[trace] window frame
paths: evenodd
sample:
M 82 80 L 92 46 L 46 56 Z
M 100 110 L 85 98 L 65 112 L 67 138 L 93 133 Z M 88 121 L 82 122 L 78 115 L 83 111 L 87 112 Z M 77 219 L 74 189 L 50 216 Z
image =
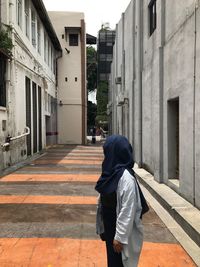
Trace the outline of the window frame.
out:
M 17 15 L 17 24 L 22 30 L 22 0 L 17 0 L 17 9 L 16 7 Z
M 79 34 L 77 33 L 69 33 L 69 46 L 78 46 L 79 44 Z
M 37 18 L 35 10 L 31 9 L 31 35 L 32 45 L 36 48 L 37 43 L 36 36 L 36 26 L 37 28 L 36 21 Z
M 39 18 L 37 18 L 37 46 L 38 52 L 41 56 L 41 24 Z
M 30 38 L 30 11 L 29 7 L 30 9 L 30 4 L 29 0 L 25 0 L 24 2 L 24 6 L 25 20 L 25 30 L 27 38 Z

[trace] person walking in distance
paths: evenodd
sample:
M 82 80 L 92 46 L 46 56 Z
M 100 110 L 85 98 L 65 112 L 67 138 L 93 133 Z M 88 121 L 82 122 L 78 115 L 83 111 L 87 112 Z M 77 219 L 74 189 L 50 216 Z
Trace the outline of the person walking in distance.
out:
M 96 127 L 94 126 L 92 130 L 92 143 L 95 144 L 96 142 Z
M 126 137 L 118 135 L 112 135 L 106 139 L 106 141 L 103 147 L 104 153 L 104 160 L 102 164 L 102 173 L 95 187 L 95 189 L 100 193 L 97 214 L 97 232 L 106 243 L 107 257 L 107 267 L 137 267 L 143 242 L 143 228 L 141 218 L 143 213 L 144 213 L 148 210 L 148 206 L 137 182 L 134 176 L 134 172 L 132 169 L 134 164 L 132 147 Z

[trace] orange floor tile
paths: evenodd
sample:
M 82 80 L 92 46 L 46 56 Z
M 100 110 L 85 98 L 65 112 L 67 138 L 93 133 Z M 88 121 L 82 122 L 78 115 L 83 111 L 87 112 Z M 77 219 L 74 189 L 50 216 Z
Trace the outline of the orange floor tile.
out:
M 99 240 L 82 240 L 58 238 L 23 238 L 19 239 L 15 238 L 12 239 L 0 238 L 0 266 L 3 267 L 74 267 L 106 267 L 106 258 L 105 243 Z M 184 251 L 181 246 L 172 244 L 144 243 L 143 249 L 140 258 L 139 267 L 195 267 L 194 264 Z
M 11 174 L 7 175 L 0 179 L 0 182 L 19 182 L 28 181 L 37 182 L 35 181 L 44 182 L 52 182 L 56 181 L 60 182 L 69 181 L 74 182 L 72 181 L 87 182 L 96 182 L 98 179 L 100 175 L 101 174 L 33 174 L 29 173 L 31 174 Z
M 90 165 L 100 165 L 102 164 L 102 160 L 86 160 L 88 161 L 82 160 L 75 160 L 77 159 L 72 160 L 64 159 L 60 160 L 50 159 L 47 160 L 39 159 L 40 160 L 36 160 L 31 163 L 34 164 L 73 164 Z
M 35 195 L 22 196 L 20 195 L 11 195 L 13 196 L 7 195 L 0 195 L 0 204 L 47 204 L 81 204 L 85 205 L 90 204 L 97 204 L 97 197 L 89 196 L 51 196 L 43 195 L 45 196 Z

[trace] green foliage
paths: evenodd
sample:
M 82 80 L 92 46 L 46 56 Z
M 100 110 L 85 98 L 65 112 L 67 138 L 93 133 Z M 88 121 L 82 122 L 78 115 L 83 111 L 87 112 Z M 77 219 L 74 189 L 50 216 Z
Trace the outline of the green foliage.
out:
M 97 112 L 97 105 L 93 103 L 90 101 L 88 101 L 87 116 L 87 123 L 88 127 L 91 127 L 95 125 L 95 120 Z
M 105 129 L 107 129 L 107 120 L 108 122 L 107 113 L 108 95 L 108 82 L 104 81 L 98 84 L 97 93 L 96 100 L 97 98 L 97 111 L 96 124 L 101 126 Z
M 97 90 L 97 97 L 96 95 L 97 103 L 97 115 L 106 115 L 107 113 L 108 96 L 108 82 L 104 81 L 100 82 L 99 82 Z
M 90 46 L 88 46 L 87 49 L 87 88 L 88 92 L 95 90 L 97 85 L 97 53 L 94 47 Z
M 12 56 L 12 52 L 11 51 L 13 47 L 12 38 L 11 40 L 10 33 L 12 29 L 10 26 L 6 26 L 8 27 L 6 29 L 0 28 L 0 49 L 9 56 Z

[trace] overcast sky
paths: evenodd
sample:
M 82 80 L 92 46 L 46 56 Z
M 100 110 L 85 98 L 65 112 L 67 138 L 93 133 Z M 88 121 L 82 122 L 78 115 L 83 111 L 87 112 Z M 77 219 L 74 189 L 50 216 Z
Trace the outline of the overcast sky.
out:
M 76 11 L 85 13 L 86 33 L 96 36 L 98 31 L 103 23 L 109 22 L 111 29 L 115 29 L 115 25 L 117 24 L 121 17 L 122 11 L 123 13 L 131 0 L 43 0 L 46 7 L 47 11 Z

